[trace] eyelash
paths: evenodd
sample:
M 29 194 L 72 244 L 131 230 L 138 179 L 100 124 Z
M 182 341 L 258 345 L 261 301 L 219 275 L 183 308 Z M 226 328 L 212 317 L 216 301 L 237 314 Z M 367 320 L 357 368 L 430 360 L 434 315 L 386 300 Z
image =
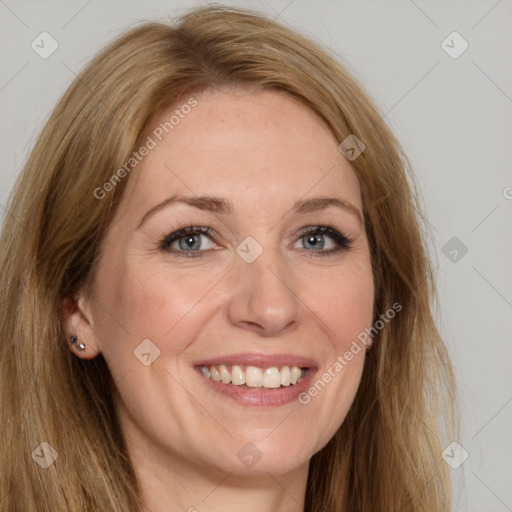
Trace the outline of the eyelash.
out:
M 159 242 L 158 250 L 178 255 L 180 257 L 190 258 L 201 257 L 203 253 L 212 251 L 206 250 L 187 251 L 170 249 L 170 246 L 175 242 L 188 235 L 199 235 L 203 234 L 209 236 L 214 242 L 216 234 L 215 231 L 208 227 L 188 226 L 177 230 L 163 237 Z M 300 230 L 297 241 L 309 235 L 327 235 L 339 246 L 335 248 L 327 250 L 313 250 L 309 251 L 315 256 L 323 257 L 332 255 L 351 248 L 353 240 L 332 227 L 327 225 L 320 226 L 309 226 Z

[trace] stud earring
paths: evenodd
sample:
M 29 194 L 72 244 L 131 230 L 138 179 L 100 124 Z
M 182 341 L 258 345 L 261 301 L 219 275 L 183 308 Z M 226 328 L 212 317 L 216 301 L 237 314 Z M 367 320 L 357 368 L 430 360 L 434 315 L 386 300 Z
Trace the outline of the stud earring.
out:
M 83 343 L 79 343 L 76 347 L 77 351 L 82 352 L 85 350 L 85 344 Z M 73 335 L 70 339 L 70 342 L 73 346 L 77 341 L 77 336 Z

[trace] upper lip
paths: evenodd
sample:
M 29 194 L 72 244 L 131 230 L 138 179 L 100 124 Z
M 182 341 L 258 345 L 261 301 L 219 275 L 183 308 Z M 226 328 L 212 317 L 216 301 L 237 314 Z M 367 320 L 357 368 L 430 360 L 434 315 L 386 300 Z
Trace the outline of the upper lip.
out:
M 277 354 L 243 353 L 241 354 L 231 354 L 202 360 L 195 363 L 194 366 L 211 366 L 223 364 L 228 365 L 239 365 L 263 367 L 266 368 L 275 366 L 277 367 L 286 365 L 291 366 L 295 366 L 305 368 L 315 368 L 317 365 L 314 360 L 304 357 L 291 354 L 285 354 L 281 353 Z

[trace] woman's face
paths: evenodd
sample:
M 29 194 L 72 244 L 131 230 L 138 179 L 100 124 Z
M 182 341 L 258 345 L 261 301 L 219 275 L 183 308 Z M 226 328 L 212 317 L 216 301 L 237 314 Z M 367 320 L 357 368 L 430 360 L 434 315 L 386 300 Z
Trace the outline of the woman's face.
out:
M 86 358 L 102 351 L 119 391 L 116 399 L 123 431 L 131 448 L 163 464 L 173 459 L 237 474 L 281 474 L 306 465 L 311 456 L 326 444 L 342 423 L 352 403 L 361 377 L 366 350 L 353 351 L 350 362 L 344 355 L 359 334 L 372 324 L 374 289 L 368 243 L 364 228 L 360 188 L 354 171 L 338 149 L 338 142 L 318 115 L 281 92 L 220 92 L 196 95 L 197 105 L 190 109 L 177 106 L 154 119 L 150 131 L 169 120 L 177 108 L 181 113 L 161 139 L 150 133 L 155 145 L 132 171 L 126 191 L 104 239 L 91 299 L 85 299 L 88 322 L 78 327 L 80 340 L 87 344 Z M 316 393 L 307 391 L 320 380 Z M 177 234 L 178 230 L 190 227 L 190 232 Z M 342 369 L 335 363 L 344 360 Z

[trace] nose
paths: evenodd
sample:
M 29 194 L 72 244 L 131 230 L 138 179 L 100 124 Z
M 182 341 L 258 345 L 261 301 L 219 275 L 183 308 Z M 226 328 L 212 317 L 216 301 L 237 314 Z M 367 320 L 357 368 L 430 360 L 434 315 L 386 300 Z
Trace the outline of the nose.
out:
M 294 289 L 294 282 L 293 273 L 283 256 L 278 254 L 278 250 L 266 249 L 253 263 L 248 263 L 241 258 L 236 258 L 234 270 L 231 274 L 231 294 L 227 310 L 229 320 L 235 326 L 251 330 L 265 337 L 272 337 L 296 328 L 299 320 L 300 306 L 300 301 Z

